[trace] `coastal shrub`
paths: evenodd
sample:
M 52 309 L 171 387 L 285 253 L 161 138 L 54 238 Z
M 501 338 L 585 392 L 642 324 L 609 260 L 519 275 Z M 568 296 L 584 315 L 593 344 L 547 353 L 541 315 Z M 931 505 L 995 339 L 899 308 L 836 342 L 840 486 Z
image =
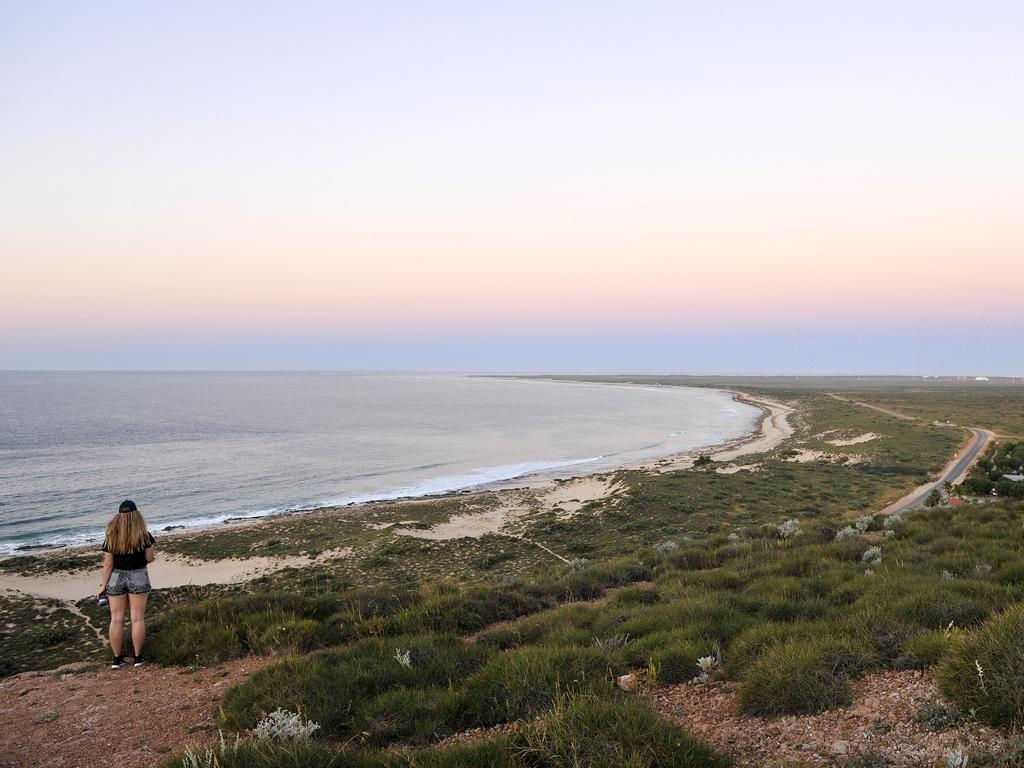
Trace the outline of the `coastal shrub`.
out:
M 486 726 L 528 717 L 548 708 L 559 693 L 575 690 L 612 692 L 611 673 L 604 653 L 592 648 L 538 646 L 523 648 L 494 655 L 482 668 L 466 681 L 461 693 L 462 697 L 460 720 L 462 727 Z
M 388 634 L 405 634 L 411 632 L 431 631 L 464 634 L 476 631 L 494 623 L 508 620 L 532 613 L 553 605 L 554 600 L 534 590 L 528 591 L 520 587 L 472 586 L 455 592 L 432 595 L 412 606 L 395 613 L 385 623 L 384 632 Z
M 464 744 L 455 744 L 438 749 L 404 750 L 400 752 L 382 752 L 346 748 L 314 742 L 306 742 L 279 744 L 271 742 L 244 742 L 203 749 L 191 750 L 160 762 L 157 768 L 474 768 L 481 765 L 490 768 L 531 768 L 519 758 L 518 749 L 505 738 L 495 738 Z
M 891 611 L 884 604 L 861 607 L 841 619 L 839 626 L 842 633 L 852 638 L 864 648 L 870 651 L 873 666 L 889 666 L 904 652 L 905 644 L 921 629 L 916 624 Z
M 1006 585 L 1024 585 L 1024 560 L 1018 560 L 1004 563 L 998 570 L 996 574 L 996 580 L 1000 583 Z
M 806 623 L 795 623 L 765 622 L 751 627 L 740 634 L 729 644 L 724 655 L 726 673 L 732 679 L 742 679 L 750 667 L 766 650 L 790 641 L 814 636 L 816 633 L 814 625 Z
M 642 587 L 623 587 L 613 597 L 611 602 L 615 605 L 649 605 L 657 603 L 661 600 L 661 595 L 657 589 Z
M 610 692 L 606 695 L 558 695 L 550 712 L 503 737 L 487 738 L 436 748 L 405 749 L 385 752 L 364 748 L 355 749 L 334 744 L 305 741 L 280 743 L 269 741 L 223 742 L 211 748 L 193 750 L 162 760 L 157 768 L 350 768 L 584 768 L 724 768 L 730 763 L 708 745 L 655 714 L 644 699 Z
M 696 659 L 708 655 L 712 644 L 708 642 L 683 641 L 674 643 L 670 646 L 657 650 L 650 654 L 650 666 L 655 672 L 657 683 L 669 685 L 681 683 L 694 678 L 701 672 Z
M 409 744 L 426 744 L 434 742 L 453 731 L 451 726 L 459 707 L 458 694 L 450 687 L 430 687 L 426 688 L 395 688 L 359 705 L 354 730 L 365 744 L 379 747 L 398 742 Z
M 319 622 L 339 608 L 339 600 L 330 596 L 309 597 L 277 592 L 210 598 L 196 604 L 173 607 L 150 622 L 150 633 L 147 643 L 147 653 L 155 662 L 167 664 L 212 664 L 242 655 L 271 653 L 283 650 L 304 651 L 320 647 Z
M 580 570 L 570 570 L 562 580 L 564 598 L 574 600 L 591 600 L 603 596 L 606 589 L 625 586 L 636 582 L 649 580 L 652 575 L 651 569 L 636 558 L 618 558 L 601 563 L 593 563 Z
M 940 690 L 964 711 L 973 711 L 978 719 L 994 724 L 1013 727 L 1024 724 L 1024 686 L 1020 685 L 1024 677 L 1024 604 L 1018 604 L 991 618 L 975 631 L 961 634 L 955 638 L 939 667 L 938 678 Z
M 343 751 L 313 742 L 280 743 L 251 741 L 237 743 L 223 743 L 214 747 L 185 750 L 182 754 L 169 758 L 157 764 L 158 768 L 392 768 L 380 756 L 348 750 Z
M 594 626 L 600 610 L 592 605 L 570 603 L 526 618 L 509 626 L 497 626 L 481 632 L 477 637 L 477 643 L 494 649 L 505 650 L 527 644 L 535 643 L 565 645 L 588 645 L 595 635 L 604 633 L 602 629 Z
M 558 696 L 550 713 L 520 729 L 512 738 L 524 765 L 533 768 L 564 768 L 571 766 L 594 768 L 658 768 L 670 766 L 674 768 L 725 768 L 729 762 L 705 743 L 655 714 L 648 703 L 640 697 L 619 695 L 599 696 L 576 693 Z
M 368 717 L 379 711 L 374 702 L 380 696 L 394 690 L 442 688 L 458 684 L 485 661 L 489 651 L 451 635 L 420 635 L 394 638 L 367 638 L 342 648 L 316 652 L 300 657 L 287 657 L 256 673 L 228 692 L 221 709 L 221 724 L 234 730 L 250 729 L 263 714 L 279 707 L 302 712 L 304 716 L 320 724 L 325 736 L 346 738 L 362 732 Z M 425 695 L 417 700 L 424 705 L 415 717 L 432 721 L 440 705 Z M 400 663 L 396 648 L 407 652 L 409 664 Z M 414 733 L 423 726 L 419 723 L 405 726 Z
M 785 643 L 768 649 L 756 659 L 744 675 L 739 704 L 745 713 L 762 716 L 775 716 L 785 714 L 811 714 L 847 704 L 851 701 L 850 679 L 861 672 L 867 665 L 866 654 L 863 649 L 846 639 L 826 637 Z
M 902 653 L 894 660 L 893 665 L 895 669 L 922 669 L 937 665 L 950 646 L 951 635 L 943 630 L 920 631 L 908 639 L 902 649 Z

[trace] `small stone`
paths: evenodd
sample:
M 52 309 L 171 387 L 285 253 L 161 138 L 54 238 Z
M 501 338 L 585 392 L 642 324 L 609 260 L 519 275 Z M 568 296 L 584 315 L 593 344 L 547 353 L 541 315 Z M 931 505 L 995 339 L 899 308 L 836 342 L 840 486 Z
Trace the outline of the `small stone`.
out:
M 837 740 L 830 746 L 830 752 L 835 755 L 848 755 L 848 742 L 841 740 Z
M 636 689 L 637 685 L 636 676 L 631 673 L 620 676 L 617 680 L 618 687 L 625 691 L 631 691 Z

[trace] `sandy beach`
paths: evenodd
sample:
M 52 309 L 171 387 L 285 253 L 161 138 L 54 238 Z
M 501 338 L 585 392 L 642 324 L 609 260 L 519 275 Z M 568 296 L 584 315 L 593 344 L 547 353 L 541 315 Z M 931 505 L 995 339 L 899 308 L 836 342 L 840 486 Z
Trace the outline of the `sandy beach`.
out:
M 630 465 L 599 473 L 556 478 L 548 474 L 529 475 L 467 492 L 415 499 L 424 505 L 455 497 L 470 501 L 486 496 L 495 499 L 482 510 L 454 516 L 429 528 L 396 526 L 395 532 L 405 536 L 440 541 L 494 534 L 522 537 L 517 522 L 532 512 L 552 511 L 561 516 L 575 515 L 588 503 L 614 498 L 624 488 L 615 476 L 622 471 L 668 472 L 692 467 L 698 455 L 708 455 L 718 462 L 729 462 L 748 455 L 772 451 L 794 433 L 788 418 L 793 409 L 785 404 L 734 392 L 736 400 L 761 408 L 763 414 L 754 430 L 743 438 L 667 457 Z M 157 560 L 150 572 L 154 589 L 194 585 L 239 583 L 288 567 L 301 567 L 351 555 L 352 548 L 331 549 L 316 556 L 264 556 L 203 560 L 161 553 L 157 544 Z M 15 592 L 73 602 L 95 593 L 99 569 L 41 575 L 0 574 L 0 592 Z M 213 528 L 164 532 L 159 538 L 199 538 L 226 527 L 237 528 L 266 525 L 283 516 L 234 520 Z M 291 513 L 286 516 L 352 514 L 353 508 L 327 508 Z M 92 553 L 96 548 L 91 546 L 39 551 L 38 555 Z M 385 502 L 371 502 L 357 507 L 369 514 Z M 366 526 L 376 527 L 368 518 Z

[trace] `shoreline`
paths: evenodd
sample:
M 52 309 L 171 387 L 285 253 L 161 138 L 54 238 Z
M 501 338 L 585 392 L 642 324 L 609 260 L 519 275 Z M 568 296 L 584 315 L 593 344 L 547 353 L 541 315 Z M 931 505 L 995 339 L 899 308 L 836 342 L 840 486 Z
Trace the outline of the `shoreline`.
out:
M 729 396 L 733 402 L 740 402 L 761 409 L 761 415 L 755 418 L 750 432 L 737 437 L 659 456 L 601 465 L 601 461 L 620 454 L 615 453 L 582 459 L 567 459 L 544 466 L 536 466 L 514 475 L 436 490 L 414 491 L 414 487 L 375 492 L 338 501 L 303 503 L 208 515 L 184 520 L 174 519 L 151 529 L 153 533 L 163 536 L 178 536 L 222 529 L 225 524 L 234 526 L 310 513 L 328 509 L 359 509 L 374 504 L 451 498 L 472 493 L 513 488 L 533 487 L 551 480 L 597 474 L 632 469 L 649 469 L 654 464 L 694 454 L 705 453 L 742 445 L 757 434 L 768 411 L 763 405 L 743 393 L 728 389 L 713 387 L 666 386 L 642 383 L 598 383 L 540 379 L 547 382 L 570 385 L 658 390 L 675 389 L 716 392 Z M 73 555 L 83 551 L 90 551 L 102 541 L 102 529 L 92 534 L 75 533 L 65 542 L 28 541 L 0 554 L 0 562 L 12 558 L 30 556 L 49 556 L 58 552 Z M 483 377 L 529 384 L 533 379 L 507 376 Z M 497 466 L 473 468 L 465 476 L 490 469 L 501 469 Z M 424 487 L 444 478 L 426 479 L 420 484 Z M 544 464 L 538 461 L 523 464 Z
M 539 508 L 557 509 L 566 514 L 574 514 L 585 504 L 612 496 L 621 489 L 614 475 L 629 471 L 667 472 L 691 468 L 699 455 L 709 455 L 713 460 L 727 462 L 747 455 L 771 451 L 794 433 L 787 419 L 793 409 L 784 404 L 732 390 L 718 390 L 730 394 L 732 399 L 761 409 L 752 431 L 741 437 L 666 456 L 632 462 L 612 468 L 570 475 L 559 472 L 538 472 L 438 494 L 369 501 L 357 504 L 313 507 L 260 516 L 231 518 L 217 525 L 160 531 L 161 536 L 177 540 L 203 537 L 228 528 L 237 529 L 270 524 L 274 521 L 308 515 L 322 516 L 357 510 L 372 511 L 383 506 L 404 503 L 428 504 L 459 499 L 474 499 L 491 493 L 499 500 L 493 509 L 457 516 L 427 529 L 395 527 L 396 534 L 441 541 L 497 533 L 516 534 L 502 530 L 526 514 Z M 239 583 L 288 567 L 301 567 L 351 554 L 351 548 L 325 551 L 314 557 L 298 556 L 204 559 L 158 553 L 158 566 L 151 574 L 154 588 Z M 95 574 L 89 569 L 38 575 L 0 573 L 0 594 L 13 592 L 73 602 L 89 595 L 95 588 Z M 96 553 L 96 542 L 33 550 L 1 557 L 0 562 L 19 556 L 47 557 Z

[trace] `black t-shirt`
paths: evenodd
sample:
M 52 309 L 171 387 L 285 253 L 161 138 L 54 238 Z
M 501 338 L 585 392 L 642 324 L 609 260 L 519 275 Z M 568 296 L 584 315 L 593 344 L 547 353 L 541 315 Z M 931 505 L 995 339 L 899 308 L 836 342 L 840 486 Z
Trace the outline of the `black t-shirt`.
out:
M 153 535 L 147 532 L 144 548 L 123 554 L 113 554 L 113 568 L 119 570 L 137 570 L 145 567 L 148 565 L 145 554 L 145 549 L 150 548 L 155 542 Z M 102 548 L 102 552 L 110 552 L 106 540 Z

